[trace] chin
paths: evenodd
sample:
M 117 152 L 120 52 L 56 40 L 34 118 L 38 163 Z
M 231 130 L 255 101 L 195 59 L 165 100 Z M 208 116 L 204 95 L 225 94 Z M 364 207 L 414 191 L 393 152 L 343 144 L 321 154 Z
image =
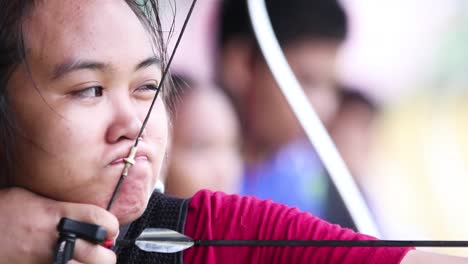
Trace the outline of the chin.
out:
M 118 218 L 120 225 L 125 225 L 135 220 L 143 214 L 147 206 L 151 194 L 146 191 L 143 192 L 122 193 L 121 197 L 117 198 L 114 208 L 110 211 Z
M 151 177 L 152 173 L 148 169 L 150 167 L 138 166 L 131 171 L 124 182 L 121 188 L 111 212 L 118 218 L 120 225 L 125 225 L 139 218 L 144 212 L 154 188 L 153 177 Z

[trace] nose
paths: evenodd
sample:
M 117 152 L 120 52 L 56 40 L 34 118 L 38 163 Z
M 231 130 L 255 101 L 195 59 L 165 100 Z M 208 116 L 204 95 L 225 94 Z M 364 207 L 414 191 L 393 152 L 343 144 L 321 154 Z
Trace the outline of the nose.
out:
M 139 116 L 138 112 L 138 108 L 128 99 L 114 100 L 111 105 L 112 111 L 112 120 L 109 125 L 106 134 L 106 140 L 110 143 L 115 143 L 124 140 L 129 140 L 134 141 L 138 136 L 140 129 L 142 125 L 142 117 Z M 141 136 L 144 137 L 144 134 Z

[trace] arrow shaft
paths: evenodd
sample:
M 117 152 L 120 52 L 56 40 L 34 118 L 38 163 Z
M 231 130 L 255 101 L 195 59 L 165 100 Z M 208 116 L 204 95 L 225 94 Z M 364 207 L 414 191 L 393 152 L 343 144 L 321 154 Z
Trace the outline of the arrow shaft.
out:
M 194 246 L 279 246 L 312 247 L 468 247 L 468 241 L 440 241 L 426 240 L 414 241 L 392 240 L 194 240 Z
M 447 241 L 425 240 L 408 241 L 402 240 L 194 240 L 194 246 L 272 246 L 313 247 L 468 247 L 468 241 Z M 116 245 L 124 247 L 134 245 L 135 241 L 127 240 L 118 240 Z M 190 241 L 186 239 L 180 240 L 175 238 L 168 238 L 160 240 L 162 242 L 168 242 L 177 243 L 177 242 L 186 243 Z M 159 240 L 149 239 L 153 243 L 157 243 Z

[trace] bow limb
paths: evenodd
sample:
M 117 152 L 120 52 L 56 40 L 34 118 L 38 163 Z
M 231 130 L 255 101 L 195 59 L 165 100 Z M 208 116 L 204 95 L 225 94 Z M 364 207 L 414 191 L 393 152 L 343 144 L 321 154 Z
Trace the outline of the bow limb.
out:
M 268 65 L 272 73 L 289 105 L 303 128 L 308 138 L 314 147 L 323 163 L 345 204 L 357 228 L 360 232 L 379 237 L 379 232 L 370 212 L 355 182 L 322 123 L 309 102 L 301 86 L 290 67 L 282 51 L 274 33 L 268 14 L 264 0 L 247 0 L 250 17 L 257 41 Z

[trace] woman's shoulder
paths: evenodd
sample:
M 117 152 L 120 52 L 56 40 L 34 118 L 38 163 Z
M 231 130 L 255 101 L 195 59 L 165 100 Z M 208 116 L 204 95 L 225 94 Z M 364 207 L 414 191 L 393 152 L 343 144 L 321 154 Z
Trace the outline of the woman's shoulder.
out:
M 327 232 L 334 230 L 342 230 L 338 226 L 330 224 L 307 212 L 300 211 L 299 209 L 275 202 L 269 199 L 261 199 L 251 196 L 232 195 L 221 192 L 214 192 L 206 190 L 202 190 L 195 194 L 190 201 L 188 209 L 186 230 L 202 225 L 211 225 L 211 231 L 214 233 L 222 233 L 227 236 L 232 231 L 233 238 L 251 239 L 270 238 L 276 234 L 281 236 L 276 239 L 284 239 L 280 234 L 291 233 L 285 231 L 293 226 L 297 227 L 302 226 L 308 229 L 314 228 L 314 233 L 320 230 L 327 230 Z M 275 227 L 275 232 L 271 233 L 267 230 L 260 232 L 259 231 L 269 225 Z
M 256 219 L 260 219 L 256 216 L 262 216 L 265 214 L 272 214 L 280 212 L 297 213 L 301 212 L 297 208 L 289 207 L 285 205 L 275 202 L 270 199 L 262 199 L 252 196 L 247 196 L 235 194 L 228 194 L 219 191 L 201 190 L 192 197 L 189 204 L 189 214 L 195 214 L 199 217 L 205 214 L 209 214 L 209 216 L 213 216 L 217 219 L 221 219 L 225 218 L 228 220 L 232 220 L 242 216 L 244 220 L 249 218 Z

